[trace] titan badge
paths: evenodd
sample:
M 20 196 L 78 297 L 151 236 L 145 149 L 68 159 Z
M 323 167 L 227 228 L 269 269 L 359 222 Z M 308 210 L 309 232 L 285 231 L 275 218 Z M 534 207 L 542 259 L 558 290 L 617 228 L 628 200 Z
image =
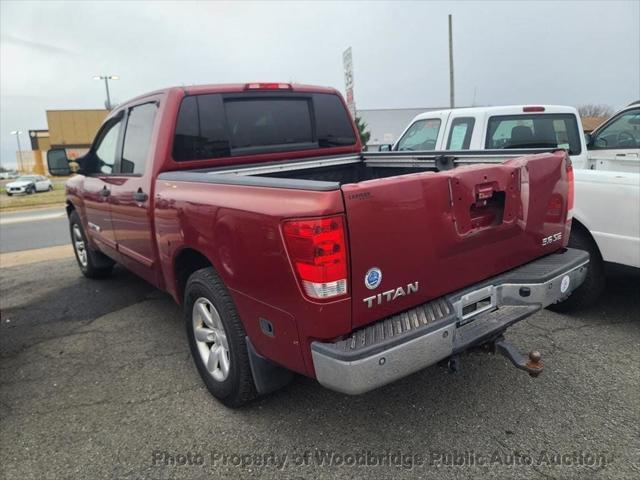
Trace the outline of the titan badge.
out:
M 415 281 L 406 285 L 406 287 L 400 286 L 394 289 L 388 290 L 378 294 L 362 299 L 370 309 L 375 305 L 379 305 L 390 302 L 404 296 L 415 293 L 419 290 L 419 282 Z M 365 285 L 368 289 L 372 290 L 376 288 L 381 284 L 382 278 L 382 273 L 380 269 L 376 267 L 372 267 L 367 272 L 364 279 Z

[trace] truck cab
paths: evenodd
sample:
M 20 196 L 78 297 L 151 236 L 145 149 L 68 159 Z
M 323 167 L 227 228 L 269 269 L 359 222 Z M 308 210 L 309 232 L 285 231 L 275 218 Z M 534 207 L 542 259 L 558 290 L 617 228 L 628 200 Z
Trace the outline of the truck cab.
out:
M 568 149 L 574 168 L 583 168 L 587 163 L 587 145 L 582 133 L 582 124 L 577 110 L 569 106 L 547 105 L 516 105 L 518 106 L 477 107 L 429 111 L 416 116 L 403 132 L 393 146 L 383 146 L 382 150 L 402 151 L 449 150 L 455 151 L 536 148 L 559 148 Z
M 588 159 L 587 168 L 594 170 L 603 170 L 640 173 L 640 101 L 631 104 L 616 113 L 587 137 Z

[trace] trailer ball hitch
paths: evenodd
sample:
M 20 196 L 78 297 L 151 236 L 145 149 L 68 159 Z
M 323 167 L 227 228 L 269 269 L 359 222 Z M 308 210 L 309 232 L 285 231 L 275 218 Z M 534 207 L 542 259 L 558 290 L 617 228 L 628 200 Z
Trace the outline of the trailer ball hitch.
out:
M 536 351 L 529 352 L 527 359 L 516 347 L 508 342 L 502 337 L 493 342 L 494 350 L 500 353 L 509 359 L 515 367 L 528 372 L 531 377 L 536 377 L 544 370 L 544 365 L 542 361 L 540 352 Z

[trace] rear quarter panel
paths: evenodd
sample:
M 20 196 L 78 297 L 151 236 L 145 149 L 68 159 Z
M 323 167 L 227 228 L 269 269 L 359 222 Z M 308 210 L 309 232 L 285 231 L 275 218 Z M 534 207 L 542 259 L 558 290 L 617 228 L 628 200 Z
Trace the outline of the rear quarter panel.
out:
M 317 338 L 324 339 L 347 333 L 350 327 L 350 297 L 322 304 L 304 299 L 285 250 L 281 232 L 282 219 L 329 215 L 344 212 L 340 190 L 324 192 L 202 183 L 178 182 L 158 180 L 156 186 L 155 215 L 155 230 L 161 263 L 169 292 L 179 301 L 179 295 L 175 281 L 175 259 L 182 249 L 189 248 L 199 252 L 208 258 L 227 286 L 237 307 L 248 335 L 259 353 L 292 370 L 312 375 L 312 364 L 308 348 L 301 348 L 301 344 Z M 269 337 L 260 330 L 259 317 L 267 318 L 274 325 L 275 337 Z

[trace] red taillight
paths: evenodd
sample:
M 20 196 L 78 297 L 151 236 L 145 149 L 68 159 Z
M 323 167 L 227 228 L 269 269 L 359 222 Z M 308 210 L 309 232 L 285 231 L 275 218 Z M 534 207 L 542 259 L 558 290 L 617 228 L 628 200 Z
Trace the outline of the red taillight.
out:
M 526 106 L 524 107 L 523 108 L 523 112 L 543 112 L 545 111 L 545 107 L 541 106 Z
M 245 90 L 291 90 L 291 85 L 287 83 L 250 83 L 245 85 Z
M 560 223 L 562 220 L 563 206 L 564 202 L 563 197 L 559 194 L 552 194 L 548 201 L 546 217 L 546 221 L 549 222 Z
M 572 166 L 571 161 L 569 157 L 567 157 L 567 165 L 566 169 L 568 185 L 567 200 L 567 220 L 570 220 L 572 217 L 572 212 L 574 205 L 574 172 Z
M 324 218 L 286 221 L 283 225 L 283 234 L 289 256 L 306 295 L 315 299 L 325 299 L 345 295 L 347 291 L 347 257 L 344 222 L 342 215 Z

